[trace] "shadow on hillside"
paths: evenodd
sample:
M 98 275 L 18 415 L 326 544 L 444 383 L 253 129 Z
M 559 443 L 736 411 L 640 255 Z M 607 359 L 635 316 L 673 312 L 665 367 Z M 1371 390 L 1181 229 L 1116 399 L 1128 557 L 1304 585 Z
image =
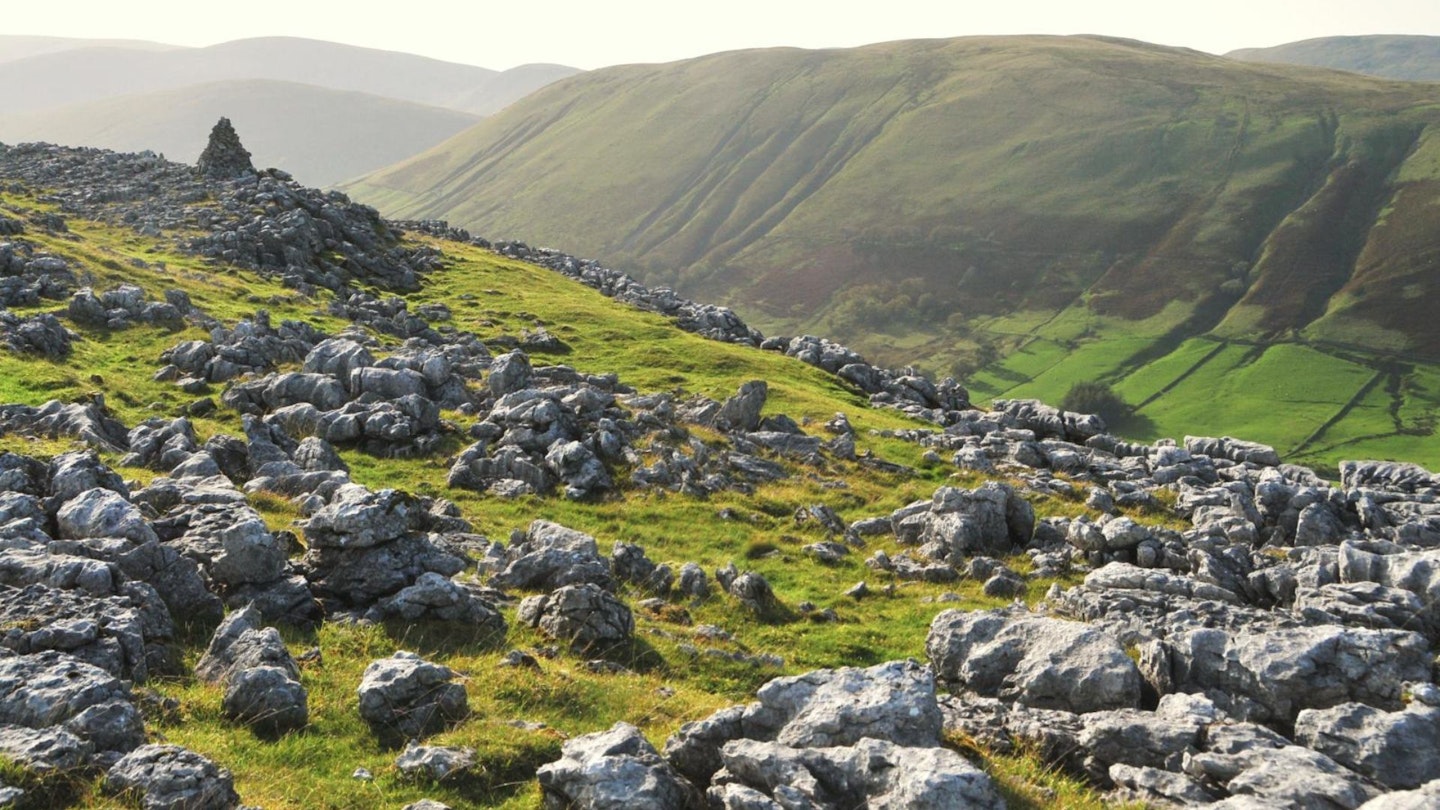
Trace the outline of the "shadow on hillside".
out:
M 605 646 L 575 647 L 575 653 L 589 659 L 585 665 L 598 672 L 602 672 L 608 663 L 638 673 L 651 673 L 666 669 L 667 663 L 662 655 L 646 641 L 637 638 L 633 638 L 626 642 Z
M 414 650 L 423 656 L 427 654 L 469 654 L 497 650 L 503 647 L 506 640 L 506 632 L 473 627 L 454 622 L 437 622 L 392 620 L 383 623 L 384 631 L 401 649 Z
M 1132 410 L 1122 418 L 1115 420 L 1115 424 L 1107 425 L 1108 432 L 1125 440 L 1140 440 L 1144 437 L 1151 437 L 1156 436 L 1158 429 L 1157 424 L 1147 416 Z

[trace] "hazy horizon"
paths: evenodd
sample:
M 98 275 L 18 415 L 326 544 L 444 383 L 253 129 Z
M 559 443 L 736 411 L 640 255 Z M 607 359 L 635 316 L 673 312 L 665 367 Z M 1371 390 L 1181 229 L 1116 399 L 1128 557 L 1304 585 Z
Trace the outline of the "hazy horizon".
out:
M 899 0 L 836 13 L 831 3 L 731 0 L 720 14 L 699 6 L 644 0 L 604 3 L 556 0 L 517 7 L 430 0 L 412 0 L 383 14 L 356 14 L 353 5 L 328 2 L 298 4 L 276 0 L 250 0 L 243 16 L 228 16 L 220 28 L 207 7 L 169 0 L 116 3 L 111 0 L 75 0 L 59 20 L 51 8 L 26 4 L 7 10 L 5 34 L 100 39 L 133 39 L 199 48 L 238 39 L 272 36 L 300 37 L 408 53 L 500 70 L 528 63 L 556 63 L 587 69 L 634 62 L 667 62 L 722 51 L 762 47 L 850 47 L 889 40 L 1011 34 L 1093 34 L 1123 37 L 1220 54 L 1241 48 L 1266 47 L 1317 37 L 1377 34 L 1440 35 L 1440 5 L 1430 0 L 1381 0 L 1361 6 L 1335 0 L 1307 3 L 1303 15 L 1285 0 L 1217 0 L 1194 10 L 1131 0 L 1082 4 L 1053 0 L 1010 4 L 995 8 L 970 8 L 958 3 Z

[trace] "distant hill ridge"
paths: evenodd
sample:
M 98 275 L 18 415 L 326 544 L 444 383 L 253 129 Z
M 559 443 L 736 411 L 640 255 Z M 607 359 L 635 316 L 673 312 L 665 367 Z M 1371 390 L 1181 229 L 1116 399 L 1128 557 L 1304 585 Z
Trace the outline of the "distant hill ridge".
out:
M 7 113 L 0 120 L 0 141 L 11 143 L 39 141 L 125 150 L 156 149 L 178 160 L 191 161 L 199 154 L 207 126 L 222 115 L 233 118 L 263 165 L 281 165 L 309 184 L 325 187 L 381 168 L 426 149 L 545 84 L 577 72 L 574 68 L 543 64 L 524 65 L 504 72 L 411 55 L 306 39 L 280 37 L 240 40 L 203 48 L 187 48 L 135 41 L 0 36 L 0 101 Z
M 62 37 L 22 35 L 0 35 L 0 63 L 56 52 L 89 47 L 115 47 L 146 51 L 176 50 L 179 46 L 141 40 L 111 39 L 86 39 Z
M 65 49 L 0 63 L 0 101 L 11 113 L 220 80 L 261 79 L 302 82 L 332 89 L 361 92 L 483 115 L 493 112 L 554 79 L 576 73 L 577 69 L 556 65 L 526 65 L 503 71 L 442 61 L 415 55 L 293 37 L 270 37 L 239 40 L 206 47 L 159 50 L 131 47 L 103 46 Z
M 1416 81 L 1440 81 L 1440 37 L 1412 35 L 1371 35 L 1316 38 L 1272 47 L 1243 49 L 1230 52 L 1227 57 L 1254 62 L 1303 65 L 1343 70 L 1386 78 Z
M 125 151 L 154 150 L 180 162 L 194 162 L 205 144 L 206 128 L 222 115 L 232 119 L 261 166 L 285 166 L 307 184 L 324 187 L 352 178 L 410 156 L 474 124 L 480 117 L 457 111 L 367 94 L 264 79 L 213 82 L 9 115 L 0 118 L 0 142 L 43 141 L 62 144 L 94 145 Z

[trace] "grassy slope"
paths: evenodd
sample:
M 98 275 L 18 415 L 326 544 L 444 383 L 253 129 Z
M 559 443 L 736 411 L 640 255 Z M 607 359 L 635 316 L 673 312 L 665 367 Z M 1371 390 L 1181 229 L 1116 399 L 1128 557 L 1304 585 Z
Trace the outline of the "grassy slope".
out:
M 1325 37 L 1295 42 L 1267 48 L 1240 49 L 1226 55 L 1231 58 L 1259 62 L 1303 65 L 1349 71 L 1388 78 L 1417 81 L 1440 81 L 1440 37 L 1428 36 L 1372 35 L 1365 36 Z
M 1192 338 L 1314 345 L 1379 372 L 1399 363 L 1422 373 L 1440 361 L 1440 333 L 1427 304 L 1440 294 L 1435 200 L 1440 190 L 1440 108 L 1430 87 L 1303 68 L 1245 63 L 1139 43 L 1091 38 L 1011 37 L 889 43 L 844 51 L 775 50 L 722 54 L 680 63 L 607 69 L 554 85 L 437 148 L 355 184 L 352 192 L 392 213 L 446 217 L 493 238 L 519 238 L 594 256 L 703 298 L 728 301 L 766 331 L 814 331 L 839 337 L 885 363 L 916 361 L 935 372 L 982 372 L 970 382 L 983 396 L 1036 378 L 1017 349 L 1045 342 L 1051 374 L 1020 390 L 1058 398 L 1076 379 L 1125 379 Z M 1367 441 L 1296 445 L 1269 420 L 1232 419 L 1220 409 L 1201 427 L 1186 421 L 1181 406 L 1148 408 L 1148 433 L 1247 432 L 1330 465 L 1346 454 L 1433 460 L 1432 442 L 1395 442 L 1393 430 Z M 1359 392 L 1326 385 L 1337 399 L 1282 419 L 1309 419 L 1312 433 Z M 1272 367 L 1299 388 L 1323 363 Z M 1252 395 L 1242 382 L 1230 383 L 1241 399 Z M 1174 401 L 1194 397 L 1176 386 Z
M 901 583 L 896 593 L 856 603 L 839 594 L 859 579 L 884 584 L 856 555 L 834 566 L 819 565 L 800 553 L 800 545 L 822 539 L 818 529 L 793 522 L 796 507 L 823 501 L 848 520 L 883 513 L 928 494 L 948 477 L 948 469 L 925 464 L 917 447 L 870 434 L 872 430 L 913 426 L 893 412 L 873 411 L 830 376 L 782 356 L 709 341 L 676 330 L 659 317 L 624 307 L 551 272 L 475 249 L 445 245 L 454 262 L 414 298 L 448 302 L 457 326 L 491 338 L 544 322 L 571 347 L 564 355 L 536 357 L 537 362 L 563 362 L 589 372 L 613 372 L 642 391 L 690 391 L 722 397 L 752 377 L 771 382 L 768 411 L 823 420 L 844 410 L 860 432 L 860 445 L 881 457 L 921 468 L 918 478 L 879 474 L 848 462 L 759 489 L 752 497 L 725 493 L 709 500 L 627 490 L 620 499 L 590 504 L 532 497 L 511 501 L 444 489 L 445 459 L 382 460 L 346 451 L 355 479 L 375 488 L 391 486 L 453 498 L 478 530 L 500 538 L 540 517 L 594 533 L 605 550 L 617 540 L 642 543 L 654 560 L 697 561 L 711 570 L 731 560 L 766 574 L 787 607 L 807 599 L 839 611 L 841 622 L 823 625 L 792 616 L 757 620 L 720 597 L 689 609 L 694 623 L 715 623 L 735 634 L 732 642 L 695 642 L 700 648 L 781 655 L 783 669 L 689 655 L 679 645 L 690 640 L 689 625 L 639 614 L 636 644 L 608 655 L 634 670 L 631 674 L 596 676 L 570 653 L 544 662 L 541 675 L 497 667 L 504 650 L 543 643 L 527 629 L 512 627 L 505 639 L 459 637 L 450 629 L 398 626 L 364 629 L 327 626 L 316 634 L 291 632 L 287 639 L 296 653 L 318 646 L 323 661 L 305 664 L 302 679 L 311 693 L 312 727 L 272 743 L 221 719 L 221 690 L 182 677 L 150 684 L 181 703 L 175 718 L 150 720 L 156 737 L 206 753 L 234 771 L 244 801 L 268 808 L 397 807 L 427 795 L 458 807 L 535 808 L 534 768 L 557 757 L 562 739 L 626 720 L 641 726 L 657 745 L 680 724 L 747 697 L 768 678 L 821 666 L 861 665 L 899 657 L 921 657 L 927 622 L 944 606 L 995 606 L 972 581 L 952 586 L 963 601 L 935 605 L 943 586 Z M 469 783 L 434 786 L 404 783 L 392 765 L 396 752 L 381 749 L 357 718 L 353 691 L 367 662 L 403 647 L 444 662 L 464 674 L 474 717 L 433 742 L 473 746 L 479 753 L 482 773 Z M 71 239 L 32 232 L 25 237 L 87 269 L 101 288 L 126 280 L 157 294 L 178 283 L 205 309 L 230 323 L 264 305 L 276 320 L 297 317 L 333 332 L 342 324 L 318 314 L 325 301 L 301 299 L 251 274 L 210 268 L 123 231 L 71 220 Z M 72 359 L 52 364 L 0 353 L 0 401 L 33 403 L 99 391 L 128 425 L 152 415 L 170 416 L 189 400 L 172 386 L 148 380 L 160 350 L 199 333 L 133 328 L 115 334 L 87 330 Z M 1020 757 L 987 758 L 1017 807 L 1101 806 L 1096 796 Z M 296 513 L 284 500 L 258 495 L 251 500 L 275 529 L 290 527 Z M 0 448 L 44 456 L 67 449 L 66 442 L 0 436 Z M 196 424 L 199 434 L 240 433 L 236 414 L 224 411 Z M 13 216 L 45 210 L 34 198 L 0 195 L 0 209 Z M 1079 514 L 1081 503 L 1051 499 L 1036 502 L 1041 514 Z M 122 806 L 81 783 L 82 805 L 99 809 Z M 204 646 L 199 632 L 186 647 L 192 663 Z M 356 766 L 376 774 L 373 783 L 350 778 Z M 516 729 L 510 720 L 543 722 L 540 730 Z M 126 477 L 146 481 L 154 472 L 128 469 Z M 1028 596 L 1038 598 L 1050 583 L 1034 582 Z M 892 540 L 879 540 L 871 546 L 897 552 Z M 740 519 L 720 520 L 724 508 L 734 509 Z M 696 429 L 695 437 L 714 442 L 718 438 Z
M 7 115 L 0 123 L 0 141 L 8 143 L 39 141 L 131 151 L 151 149 L 179 162 L 193 162 L 204 148 L 210 128 L 222 115 L 233 120 L 257 166 L 282 166 L 308 185 L 323 187 L 350 179 L 423 151 L 477 122 L 477 115 L 363 93 L 342 91 L 291 82 L 250 80 L 216 82 Z

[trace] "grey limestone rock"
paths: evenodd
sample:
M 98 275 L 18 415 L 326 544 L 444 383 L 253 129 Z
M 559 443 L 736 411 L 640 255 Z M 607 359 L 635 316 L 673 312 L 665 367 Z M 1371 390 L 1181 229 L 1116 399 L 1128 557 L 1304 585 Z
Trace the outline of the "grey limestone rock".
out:
M 92 745 L 96 753 L 129 751 L 145 741 L 142 720 L 126 684 L 103 670 L 61 652 L 46 651 L 21 657 L 10 653 L 0 656 L 0 725 L 15 725 L 35 729 L 60 726 Z
M 1112 766 L 1118 764 L 1140 767 L 1151 767 L 1169 771 L 1178 771 L 1186 755 L 1197 752 L 1201 741 L 1202 724 L 1192 717 L 1171 718 L 1133 709 L 1123 709 L 1081 715 L 1083 728 L 1078 741 L 1087 754 L 1086 770 L 1098 780 L 1103 781 Z
M 537 628 L 548 637 L 567 642 L 580 649 L 624 643 L 631 639 L 634 629 L 633 614 L 626 605 L 610 593 L 592 583 L 563 586 L 548 595 L 528 598 L 522 602 L 516 618 Z
M 697 600 L 708 598 L 710 591 L 708 578 L 703 568 L 694 562 L 686 562 L 681 568 L 676 590 L 680 593 Z
M 109 489 L 95 488 L 86 491 L 65 502 L 55 516 L 61 539 L 124 538 L 138 545 L 157 540 L 155 532 L 139 510 L 119 493 Z
M 1436 611 L 1440 606 L 1425 603 L 1415 592 L 1369 582 L 1329 583 L 1316 588 L 1298 588 L 1291 609 L 1309 621 L 1361 627 L 1412 630 L 1434 639 L 1439 631 L 1440 615 Z
M 457 675 L 447 667 L 425 661 L 413 653 L 401 651 L 390 657 L 372 662 L 366 669 L 357 691 L 361 716 L 382 740 L 400 740 L 421 738 L 437 732 L 462 719 L 468 714 L 468 700 L 463 686 L 455 681 Z
M 530 385 L 533 373 L 528 356 L 523 351 L 515 351 L 495 357 L 491 364 L 487 383 L 493 396 L 499 397 L 523 390 Z
M 664 756 L 669 763 L 694 784 L 703 786 L 709 783 L 713 775 L 723 767 L 720 751 L 724 743 L 747 736 L 743 721 L 748 709 L 744 706 L 732 706 L 718 711 L 706 718 L 686 723 L 667 739 L 664 748 Z M 769 729 L 762 729 L 762 734 Z
M 776 742 L 790 748 L 851 746 L 866 737 L 885 740 L 903 746 L 923 748 L 939 745 L 942 722 L 931 671 L 912 661 L 895 661 L 866 668 L 845 668 L 813 671 L 801 675 L 774 679 L 757 690 L 757 701 L 747 706 L 724 709 L 704 720 L 685 724 L 665 743 L 665 757 L 697 785 L 707 784 L 721 765 L 720 749 L 727 741 L 744 738 Z
M 938 747 L 912 748 L 873 738 L 865 738 L 848 747 L 793 748 L 779 743 L 744 739 L 728 742 L 720 752 L 726 769 L 716 778 L 724 787 L 736 781 L 762 794 L 772 794 L 778 807 L 848 808 L 853 807 L 939 808 L 946 807 L 1000 810 L 1007 806 L 989 776 L 954 751 Z M 725 787 L 709 794 L 725 807 L 737 806 L 727 800 Z M 746 794 L 747 803 L 755 800 Z
M 283 667 L 263 665 L 236 671 L 228 678 L 221 708 L 226 717 L 250 726 L 263 735 L 277 735 L 306 727 L 309 719 L 307 689 Z
M 121 476 L 104 464 L 93 449 L 62 454 L 51 460 L 48 471 L 49 493 L 54 504 L 63 504 L 88 490 L 99 488 L 111 490 L 128 499 L 130 493 Z
M 182 554 L 172 546 L 154 540 L 137 546 L 124 548 L 112 556 L 106 555 L 125 576 L 152 586 L 173 615 L 192 620 L 208 622 L 221 620 L 224 609 L 220 598 L 210 591 L 198 563 Z
M 1032 400 L 1002 400 L 993 401 L 993 406 L 1002 417 L 1005 422 L 1021 429 L 1032 431 L 1037 437 L 1059 439 L 1082 443 L 1095 436 L 1102 435 L 1105 430 L 1104 422 L 1097 416 L 1066 411 Z
M 1117 591 L 1139 591 L 1204 600 L 1212 600 L 1236 605 L 1242 601 L 1237 594 L 1227 589 L 1186 576 L 1159 569 L 1148 569 L 1121 562 L 1112 562 L 1086 575 L 1083 588 L 1103 593 Z
M 104 597 L 115 593 L 123 576 L 113 565 L 86 557 L 47 553 L 36 542 L 32 547 L 0 549 L 0 583 L 16 589 L 36 584 L 68 590 L 75 590 L 99 597 Z
M 195 674 L 198 679 L 214 683 L 225 683 L 236 673 L 256 666 L 273 666 L 282 669 L 294 680 L 299 679 L 299 669 L 276 629 L 264 627 L 262 613 L 253 607 L 247 607 L 230 613 L 213 634 L 205 653 L 196 665 Z
M 593 537 L 548 521 L 536 520 L 531 523 L 522 541 L 515 543 L 507 553 L 508 561 L 503 570 L 492 576 L 491 582 L 495 587 L 551 590 L 568 585 L 590 583 L 611 591 L 616 585 L 608 563 L 599 555 L 597 543 Z
M 1216 438 L 1185 436 L 1184 441 L 1185 449 L 1194 454 L 1272 467 L 1280 465 L 1278 453 L 1271 447 L 1253 442 L 1239 440 L 1228 437 Z
M 1390 789 L 1412 789 L 1440 778 L 1440 709 L 1416 701 L 1400 711 L 1388 712 L 1363 704 L 1349 703 L 1325 709 L 1310 709 L 1300 712 L 1295 723 L 1295 741 L 1328 756 L 1348 768 L 1373 779 Z
M 293 462 L 306 472 L 349 472 L 349 468 L 330 443 L 319 437 L 311 436 L 302 439 L 293 454 Z
M 1440 780 L 1434 780 L 1414 790 L 1393 792 L 1379 796 L 1360 806 L 1360 810 L 1431 810 L 1440 805 Z
M 372 622 L 396 619 L 407 621 L 427 620 L 458 623 L 482 632 L 504 633 L 505 625 L 504 618 L 489 601 L 483 598 L 479 589 L 459 583 L 433 572 L 427 572 L 415 580 L 414 584 L 380 600 L 365 614 Z
M 176 525 L 184 525 L 184 533 L 172 542 L 179 551 L 200 563 L 212 581 L 224 587 L 269 583 L 281 578 L 287 570 L 287 553 L 283 545 L 268 528 L 258 512 L 242 502 L 225 504 L 203 503 L 170 513 L 166 517 Z M 238 500 L 242 494 L 227 486 Z
M 1234 797 L 1253 797 L 1268 807 L 1315 808 L 1319 810 L 1350 810 L 1381 794 L 1361 777 L 1320 753 L 1293 744 L 1277 748 L 1255 747 L 1234 753 L 1204 752 L 1187 758 L 1183 770 L 1190 776 L 1221 785 Z
M 37 729 L 14 725 L 0 725 L 0 755 L 29 773 L 40 775 L 57 772 L 77 771 L 90 765 L 94 751 L 93 746 L 60 726 L 53 726 Z M 0 807 L 6 807 L 4 803 L 0 801 Z
M 1141 674 L 1115 638 L 1081 623 L 1007 611 L 965 612 L 950 609 L 938 615 L 932 622 L 925 647 L 939 678 L 983 695 L 1011 700 L 1027 706 L 1083 713 L 1108 709 L 1133 708 L 1140 704 Z
M 301 561 L 301 567 L 315 594 L 357 608 L 367 609 L 380 599 L 393 594 L 413 584 L 426 573 L 435 573 L 445 577 L 454 576 L 464 568 L 465 562 L 458 549 L 451 547 L 441 535 L 408 534 L 380 545 L 355 549 L 329 548 L 312 548 Z
M 757 701 L 746 713 L 744 723 L 748 728 L 769 727 L 775 740 L 791 747 L 827 747 L 852 745 L 864 736 L 882 739 L 904 746 L 938 746 L 942 720 L 936 700 L 934 678 L 929 670 L 912 661 L 895 661 L 864 669 L 850 668 L 819 670 L 797 676 L 774 679 L 757 690 Z
M 991 481 L 972 491 L 943 486 L 934 493 L 927 515 L 922 519 L 918 540 L 924 544 L 922 552 L 935 560 L 955 564 L 972 555 L 1004 557 L 1028 543 L 1033 533 L 1035 521 L 1033 508 L 1007 485 Z
M 635 806 L 658 810 L 703 810 L 705 803 L 699 791 L 677 773 L 655 750 L 636 727 L 620 721 L 607 731 L 583 735 L 564 742 L 561 760 L 542 766 L 537 772 L 544 810 L 566 810 L 583 807 L 589 810 L 624 810 Z
M 329 503 L 301 525 L 312 548 L 360 549 L 379 545 L 401 537 L 414 526 L 423 510 L 408 495 L 393 489 L 371 491 L 358 484 L 347 484 L 339 488 Z
M 1199 782 L 1185 774 L 1152 767 L 1140 767 L 1118 763 L 1110 766 L 1106 777 L 1116 786 L 1115 795 L 1120 801 L 1141 802 L 1148 806 L 1164 807 L 1169 806 L 1187 807 L 1213 804 L 1219 798 Z
M 0 405 L 0 434 L 13 432 L 44 437 L 67 436 L 78 438 L 95 448 L 116 452 L 125 451 L 127 429 L 109 414 L 100 395 L 96 394 L 86 401 L 65 403 L 58 400 L 51 400 L 38 407 L 23 405 Z M 35 350 L 44 351 L 59 350 L 62 346 L 52 326 L 58 328 L 58 321 L 46 314 L 26 323 L 39 323 L 39 332 L 33 335 L 42 341 Z M 21 331 L 5 333 L 15 315 L 7 313 L 0 316 L 0 341 L 15 350 L 14 338 L 30 335 L 25 324 L 17 328 Z M 20 350 L 32 350 L 22 346 Z
M 764 380 L 753 380 L 742 384 L 736 395 L 726 400 L 715 417 L 715 424 L 722 429 L 736 430 L 744 432 L 756 431 L 760 424 L 760 415 L 767 399 L 768 385 Z
M 0 646 L 24 655 L 46 650 L 63 651 L 119 677 L 144 681 L 149 675 L 149 659 L 153 656 L 163 661 L 168 656 L 164 649 L 152 650 L 152 646 L 164 647 L 174 635 L 174 626 L 168 611 L 153 590 L 139 583 L 131 583 L 118 587 L 119 595 L 98 598 L 79 591 L 62 590 L 35 583 L 21 590 L 0 586 Z
M 471 748 L 442 746 L 423 746 L 410 743 L 396 760 L 396 767 L 402 776 L 413 779 L 438 782 L 462 777 L 474 768 L 477 762 L 475 750 Z
M 423 374 L 408 368 L 393 369 L 372 366 L 352 369 L 346 382 L 346 387 L 352 397 L 368 396 L 385 400 L 397 400 L 407 396 L 426 397 L 429 391 Z
M 546 467 L 565 485 L 565 496 L 576 501 L 592 494 L 610 489 L 613 483 L 605 466 L 589 447 L 577 440 L 552 444 L 545 456 Z
M 0 310 L 0 345 L 15 354 L 34 354 L 45 358 L 58 360 L 69 356 L 72 342 L 80 337 L 64 327 L 60 320 L 50 313 L 44 313 L 23 317 L 8 310 Z
M 230 772 L 201 755 L 178 746 L 150 744 L 137 748 L 112 766 L 104 779 L 104 788 L 107 793 L 136 796 L 145 810 L 231 810 L 239 806 L 239 797 L 235 790 Z
M 326 339 L 314 345 L 306 355 L 301 370 L 306 373 L 323 374 L 348 382 L 353 371 L 375 365 L 375 359 L 364 345 L 348 337 L 337 337 Z
M 768 581 L 760 573 L 747 571 L 736 575 L 726 586 L 726 590 L 746 608 L 758 614 L 764 614 L 776 609 L 779 603 Z
M 1393 630 L 1374 630 L 1327 625 L 1229 633 L 1218 629 L 1197 629 L 1178 633 L 1140 647 L 1140 661 L 1147 681 L 1162 695 L 1178 691 L 1223 694 L 1231 705 L 1222 707 L 1239 719 L 1288 723 L 1304 708 L 1328 708 L 1345 702 L 1358 702 L 1386 709 L 1398 708 L 1405 683 L 1431 681 L 1430 645 L 1417 633 Z

